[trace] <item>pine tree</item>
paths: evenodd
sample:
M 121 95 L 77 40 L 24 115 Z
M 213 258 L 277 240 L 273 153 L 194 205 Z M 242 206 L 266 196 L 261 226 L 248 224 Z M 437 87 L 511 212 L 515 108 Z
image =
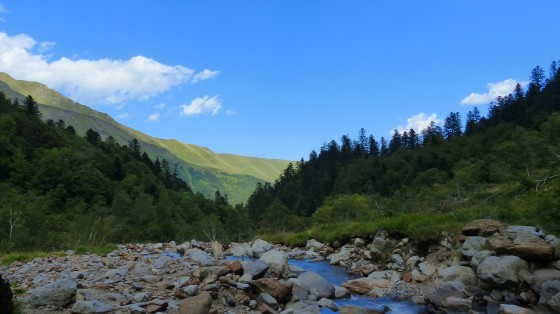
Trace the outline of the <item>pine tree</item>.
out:
M 28 116 L 32 116 L 37 118 L 41 118 L 41 113 L 39 109 L 38 105 L 31 95 L 28 95 L 24 101 L 24 107 L 25 111 Z

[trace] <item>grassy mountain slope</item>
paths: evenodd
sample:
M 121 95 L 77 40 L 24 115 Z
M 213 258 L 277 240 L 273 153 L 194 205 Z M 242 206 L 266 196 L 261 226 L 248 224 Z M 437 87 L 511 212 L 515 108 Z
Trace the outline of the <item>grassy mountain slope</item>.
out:
M 44 119 L 63 120 L 74 127 L 78 134 L 84 134 L 87 129 L 92 129 L 100 133 L 102 137 L 113 136 L 119 144 L 126 144 L 133 138 L 138 139 L 143 149 L 153 158 L 167 159 L 195 191 L 211 196 L 217 190 L 227 195 L 232 203 L 238 203 L 245 202 L 255 186 L 257 182 L 273 182 L 287 165 L 289 161 L 282 160 L 247 157 L 228 154 L 216 154 L 207 148 L 180 142 L 176 140 L 155 138 L 143 133 L 120 124 L 108 115 L 94 110 L 86 106 L 76 103 L 44 85 L 39 83 L 17 80 L 4 73 L 0 73 L 0 89 L 10 98 L 23 100 L 24 95 L 32 95 L 39 104 Z

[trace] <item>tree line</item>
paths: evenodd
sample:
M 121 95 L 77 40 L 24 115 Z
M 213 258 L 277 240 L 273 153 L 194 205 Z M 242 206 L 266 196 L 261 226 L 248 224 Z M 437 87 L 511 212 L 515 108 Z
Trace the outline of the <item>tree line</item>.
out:
M 339 141 L 333 140 L 323 145 L 318 152 L 312 151 L 307 159 L 289 165 L 273 184 L 258 184 L 245 207 L 254 225 L 269 233 L 303 230 L 317 224 L 334 224 L 366 217 L 373 219 L 402 213 L 425 212 L 476 211 L 481 215 L 499 215 L 495 218 L 537 222 L 554 230 L 560 229 L 553 222 L 560 218 L 560 182 L 557 177 L 560 167 L 560 72 L 556 63 L 552 62 L 548 77 L 540 66 L 535 67 L 525 88 L 518 84 L 513 92 L 492 102 L 485 117 L 476 106 L 463 118 L 459 112 L 451 112 L 440 127 L 433 122 L 418 134 L 414 129 L 401 132 L 395 130 L 389 140 L 382 137 L 378 140 L 362 128 L 354 140 L 344 134 Z
M 218 191 L 212 200 L 192 191 L 185 181 L 178 177 L 176 168 L 166 160 L 152 160 L 142 148 L 137 139 L 131 139 L 128 145 L 120 145 L 111 136 L 104 138 L 95 130 L 89 129 L 83 137 L 77 135 L 73 127 L 62 120 L 42 121 L 38 104 L 30 95 L 20 104 L 18 100 L 11 101 L 0 92 L 0 251 L 39 249 L 58 249 L 86 245 L 113 243 L 201 239 L 226 241 L 244 239 L 251 235 L 251 227 L 246 211 L 241 205 L 232 207 Z

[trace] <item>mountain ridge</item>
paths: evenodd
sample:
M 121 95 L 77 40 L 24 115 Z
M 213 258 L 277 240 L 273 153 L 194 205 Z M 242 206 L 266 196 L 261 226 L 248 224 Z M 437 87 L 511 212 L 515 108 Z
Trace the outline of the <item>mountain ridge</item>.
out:
M 126 145 L 132 138 L 136 138 L 151 158 L 167 159 L 178 171 L 180 176 L 185 179 L 194 190 L 210 196 L 216 191 L 227 194 L 232 202 L 245 202 L 258 182 L 274 182 L 290 161 L 278 159 L 253 157 L 230 154 L 216 153 L 209 148 L 181 142 L 176 139 L 160 139 L 131 128 L 118 122 L 108 115 L 76 102 L 51 89 L 42 83 L 19 80 L 13 78 L 8 74 L 0 72 L 0 90 L 4 92 L 9 99 L 19 98 L 21 102 L 26 95 L 31 95 L 38 103 L 44 119 L 63 120 L 76 129 L 77 133 L 83 135 L 90 128 L 100 133 L 103 138 L 113 136 L 119 144 Z M 202 178 L 208 182 L 196 182 Z

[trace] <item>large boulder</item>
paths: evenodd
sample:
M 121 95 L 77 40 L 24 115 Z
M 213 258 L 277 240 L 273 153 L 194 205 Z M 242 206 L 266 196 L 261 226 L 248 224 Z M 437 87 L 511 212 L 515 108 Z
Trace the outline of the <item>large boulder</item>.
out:
M 246 274 L 250 275 L 253 279 L 257 279 L 262 277 L 267 271 L 269 267 L 268 263 L 262 260 L 256 260 L 254 261 L 242 261 L 241 263 L 243 267 L 244 271 L 244 275 Z
M 71 279 L 63 279 L 58 281 L 51 283 L 28 292 L 27 302 L 30 306 L 35 308 L 49 305 L 63 308 L 76 301 L 77 283 Z
M 292 282 L 288 282 L 274 278 L 262 278 L 252 282 L 251 285 L 260 293 L 266 293 L 275 298 L 278 302 L 283 304 L 287 303 L 290 299 L 292 295 Z
M 355 293 L 362 294 L 366 294 L 372 290 L 372 289 L 377 288 L 386 289 L 392 287 L 392 284 L 390 280 L 379 278 L 363 277 L 365 278 L 361 278 L 347 281 L 342 284 L 342 287 L 346 288 L 351 291 Z
M 240 244 L 236 244 L 231 251 L 232 255 L 238 257 L 252 257 L 253 255 L 253 251 L 251 247 L 248 243 L 242 243 Z
M 554 256 L 554 248 L 548 245 L 545 240 L 537 235 L 538 233 L 534 227 L 518 226 L 511 226 L 504 230 L 503 234 L 497 235 L 497 234 L 487 239 L 488 247 L 499 255 L 514 255 L 520 257 L 525 260 L 531 262 L 547 262 L 553 260 Z
M 456 281 L 460 281 L 466 285 L 476 285 L 478 281 L 475 273 L 473 269 L 469 267 L 454 265 L 442 270 L 438 274 L 438 278 L 440 282 Z
M 334 295 L 334 287 L 331 283 L 321 276 L 314 272 L 304 272 L 297 277 L 297 279 L 307 285 L 311 290 L 316 289 L 318 297 L 323 298 L 332 298 Z
M 0 274 L 0 313 L 12 313 L 13 311 L 13 294 L 11 290 L 10 284 L 8 281 L 4 281 Z
M 181 301 L 179 307 L 179 314 L 208 314 L 210 310 L 212 299 L 210 293 L 206 292 L 202 292 L 198 295 L 193 297 L 187 298 Z
M 546 241 L 548 245 L 554 249 L 554 260 L 560 260 L 560 239 L 553 235 L 548 235 L 545 237 L 545 241 Z
M 391 255 L 392 252 L 396 245 L 396 241 L 387 238 L 387 234 L 381 228 L 376 234 L 372 243 L 369 248 L 369 257 L 374 261 L 378 261 L 386 258 Z
M 283 252 L 276 250 L 269 250 L 261 255 L 260 259 L 266 262 L 269 266 L 269 272 L 279 275 L 287 275 L 290 271 L 288 263 L 288 255 Z
M 311 239 L 307 241 L 306 245 L 306 249 L 313 249 L 316 253 L 324 248 L 325 248 L 325 244 L 321 243 L 314 239 Z
M 498 311 L 499 314 L 534 314 L 535 312 L 529 309 L 521 307 L 516 305 L 510 304 L 500 304 Z
M 445 307 L 447 298 L 456 298 L 463 299 L 468 297 L 469 295 L 465 285 L 461 282 L 457 281 L 450 281 L 444 283 L 440 285 L 434 290 L 425 296 L 426 303 L 434 305 L 436 308 L 440 308 Z
M 206 266 L 213 265 L 214 263 L 214 258 L 210 255 L 204 251 L 203 251 L 196 249 L 190 249 L 186 251 L 189 256 L 190 256 L 190 260 L 202 266 Z
M 558 303 L 560 300 L 560 280 L 550 280 L 543 283 L 541 287 L 541 291 L 540 295 L 539 304 L 548 305 L 552 307 L 555 312 L 560 312 L 560 304 Z
M 339 313 L 342 314 L 382 314 L 386 313 L 386 311 L 378 309 L 369 308 L 365 308 L 354 306 L 346 305 L 341 308 Z
M 480 220 L 475 220 L 468 224 L 464 226 L 462 230 L 462 234 L 466 236 L 486 236 L 491 235 L 497 232 L 502 228 L 506 227 L 507 225 L 497 220 L 489 219 L 478 219 Z
M 253 242 L 251 249 L 252 248 L 254 258 L 255 257 L 259 257 L 264 253 L 272 249 L 272 244 L 260 239 L 258 239 Z
M 479 279 L 494 287 L 504 288 L 513 287 L 517 285 L 519 281 L 519 277 L 518 276 L 521 270 L 528 270 L 528 263 L 517 256 L 488 256 L 480 263 L 477 269 L 477 275 Z
M 351 258 L 351 254 L 353 249 L 349 247 L 343 247 L 339 252 L 331 255 L 330 258 L 330 264 L 333 265 L 337 265 L 342 261 L 346 261 L 350 259 Z

